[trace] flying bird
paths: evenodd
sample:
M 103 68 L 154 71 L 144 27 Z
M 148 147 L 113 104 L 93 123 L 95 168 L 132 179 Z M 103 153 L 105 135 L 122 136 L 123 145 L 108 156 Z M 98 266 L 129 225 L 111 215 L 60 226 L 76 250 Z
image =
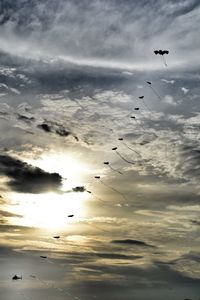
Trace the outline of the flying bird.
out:
M 40 256 L 41 258 L 46 259 L 48 257 L 46 256 Z
M 19 276 L 15 274 L 12 278 L 12 280 L 22 280 L 22 276 Z
M 54 239 L 59 239 L 61 237 L 59 236 L 53 236 Z M 47 257 L 42 257 L 45 258 Z
M 75 215 L 72 214 L 68 215 L 69 218 L 74 217 L 74 216 Z

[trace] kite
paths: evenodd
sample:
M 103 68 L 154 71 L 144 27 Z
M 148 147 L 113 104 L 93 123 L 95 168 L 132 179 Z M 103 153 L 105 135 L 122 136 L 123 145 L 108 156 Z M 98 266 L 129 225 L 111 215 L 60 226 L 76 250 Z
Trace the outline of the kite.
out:
M 166 60 L 164 55 L 167 54 L 168 56 L 169 52 L 168 50 L 156 50 L 155 49 L 154 54 L 157 55 L 159 54 L 163 60 L 165 66 L 167 66 Z
M 15 274 L 12 278 L 12 280 L 22 280 L 22 276 L 19 276 Z

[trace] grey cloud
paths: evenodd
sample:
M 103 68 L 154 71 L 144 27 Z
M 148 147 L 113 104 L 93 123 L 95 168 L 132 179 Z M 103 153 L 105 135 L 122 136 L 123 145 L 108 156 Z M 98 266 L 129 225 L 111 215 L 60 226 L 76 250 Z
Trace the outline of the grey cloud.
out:
M 6 51 L 12 51 L 11 45 L 17 45 L 14 50 L 17 54 L 29 56 L 64 57 L 65 60 L 86 64 L 95 64 L 95 62 L 104 65 L 121 65 L 130 66 L 130 61 L 136 64 L 139 60 L 142 66 L 145 59 L 147 65 L 151 59 L 150 65 L 155 62 L 152 54 L 150 59 L 149 51 L 153 54 L 153 50 L 161 44 L 168 46 L 174 50 L 174 54 L 173 63 L 180 59 L 184 59 L 185 50 L 190 50 L 190 58 L 196 57 L 196 49 L 199 45 L 196 38 L 196 47 L 182 47 L 182 40 L 177 38 L 184 33 L 187 40 L 184 45 L 188 44 L 191 40 L 190 33 L 195 41 L 196 33 L 193 28 L 190 16 L 193 12 L 198 12 L 199 5 L 198 1 L 177 1 L 174 3 L 171 1 L 163 1 L 156 2 L 152 0 L 148 2 L 144 1 L 127 1 L 123 4 L 119 1 L 103 1 L 95 0 L 94 2 L 84 1 L 81 4 L 76 1 L 60 1 L 57 5 L 52 1 L 43 1 L 39 4 L 37 1 L 25 2 L 16 4 L 11 2 L 1 4 L 1 18 L 2 48 Z M 198 22 L 198 18 L 195 13 L 192 19 Z M 28 39 L 28 43 L 24 43 L 24 38 Z
M 72 188 L 72 191 L 75 192 L 85 192 L 86 190 L 87 189 L 83 186 L 77 186 L 74 188 Z
M 53 133 L 61 137 L 67 137 L 71 135 L 73 136 L 76 141 L 78 141 L 79 140 L 77 136 L 73 135 L 73 133 L 67 130 L 63 127 L 64 126 L 55 122 L 50 121 L 48 122 L 47 122 L 40 124 L 37 125 L 38 128 L 46 132 L 47 133 Z
M 139 240 L 128 239 L 124 239 L 122 240 L 112 240 L 111 243 L 116 244 L 132 245 L 136 246 L 145 247 L 156 247 L 154 246 L 153 246 L 144 242 Z
M 46 172 L 39 168 L 33 166 L 15 158 L 5 155 L 0 155 L 0 165 L 1 167 L 0 174 L 8 177 L 10 180 L 7 185 L 12 189 L 18 192 L 29 193 L 42 193 L 51 190 L 58 191 L 61 186 L 62 178 L 58 173 L 50 173 Z
M 113 253 L 95 253 L 95 256 L 106 259 L 116 259 L 120 260 L 118 259 L 130 260 L 134 260 L 143 258 L 143 256 L 132 255 L 128 255 Z
M 24 121 L 24 122 L 28 122 L 28 123 L 33 121 L 36 119 L 33 117 L 31 117 L 23 115 L 18 114 L 18 119 Z
M 39 128 L 46 132 L 51 132 L 51 129 L 49 125 L 45 123 L 41 123 L 43 124 L 39 124 L 38 127 Z

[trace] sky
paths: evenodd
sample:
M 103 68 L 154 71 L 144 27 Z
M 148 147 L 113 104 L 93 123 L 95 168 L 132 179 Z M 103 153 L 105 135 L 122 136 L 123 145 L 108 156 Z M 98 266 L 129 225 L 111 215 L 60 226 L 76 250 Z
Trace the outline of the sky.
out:
M 199 0 L 139 0 L 81 0 L 15 0 L 1 0 L 0 5 L 0 226 L 0 288 L 2 300 L 40 300 L 44 299 L 55 300 L 73 299 L 80 300 L 120 300 L 168 300 L 200 300 L 200 231 L 199 227 L 200 167 L 200 64 L 199 59 L 200 41 L 199 37 L 200 5 Z M 155 49 L 170 51 L 163 56 L 154 54 Z M 22 280 L 12 281 L 14 274 L 22 276 Z

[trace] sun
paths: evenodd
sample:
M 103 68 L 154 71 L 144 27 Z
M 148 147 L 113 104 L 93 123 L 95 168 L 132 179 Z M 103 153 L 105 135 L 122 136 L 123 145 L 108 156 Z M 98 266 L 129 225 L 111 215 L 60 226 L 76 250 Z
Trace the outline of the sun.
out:
M 71 156 L 60 154 L 44 154 L 38 160 L 25 159 L 26 162 L 34 166 L 36 166 L 48 172 L 56 172 L 60 174 L 63 179 L 60 193 L 49 192 L 41 194 L 26 194 L 10 192 L 9 194 L 10 204 L 7 208 L 10 212 L 22 216 L 21 218 L 16 217 L 11 220 L 16 225 L 36 227 L 41 228 L 61 230 L 66 228 L 67 224 L 83 217 L 86 212 L 86 207 L 85 203 L 88 198 L 88 194 L 85 192 L 73 192 L 72 189 L 77 186 L 84 186 L 84 178 L 89 172 L 89 167 L 85 165 Z M 68 215 L 74 215 L 74 218 L 69 218 Z

